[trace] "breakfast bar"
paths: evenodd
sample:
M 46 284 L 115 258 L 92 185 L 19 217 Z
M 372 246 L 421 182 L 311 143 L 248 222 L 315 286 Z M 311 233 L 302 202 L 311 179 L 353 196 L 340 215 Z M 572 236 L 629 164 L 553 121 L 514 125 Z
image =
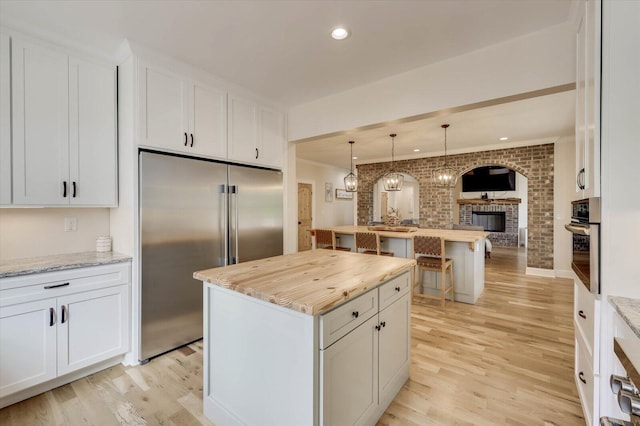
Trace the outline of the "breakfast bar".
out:
M 205 415 L 217 425 L 302 425 L 375 424 L 409 376 L 411 281 L 414 260 L 317 249 L 196 272 L 193 277 L 204 282 L 204 385 L 203 394 Z
M 446 257 L 453 259 L 454 291 L 456 301 L 475 304 L 484 289 L 484 266 L 485 240 L 489 233 L 484 231 L 433 229 L 399 226 L 395 227 L 383 226 L 339 226 L 331 228 L 335 233 L 340 245 L 355 251 L 354 233 L 374 230 L 381 236 L 381 250 L 394 253 L 394 257 L 413 258 L 413 237 L 419 235 L 440 237 L 446 239 Z M 416 280 L 422 283 L 421 292 L 427 294 L 438 296 L 440 283 L 436 272 L 423 271 L 421 278 L 416 275 Z

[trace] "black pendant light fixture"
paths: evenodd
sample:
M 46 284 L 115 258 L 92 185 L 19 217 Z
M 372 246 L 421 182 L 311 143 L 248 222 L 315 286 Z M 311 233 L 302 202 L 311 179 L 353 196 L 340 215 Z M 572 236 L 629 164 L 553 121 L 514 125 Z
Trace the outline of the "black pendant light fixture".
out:
M 444 165 L 441 167 L 433 171 L 432 177 L 432 181 L 436 186 L 450 188 L 455 188 L 457 180 L 457 176 L 453 168 L 449 167 L 447 163 L 447 128 L 451 126 L 448 124 L 442 124 L 441 126 L 444 130 L 444 143 L 445 147 L 444 154 Z
M 404 177 L 402 174 L 395 171 L 394 162 L 394 148 L 395 144 L 394 140 L 397 135 L 395 134 L 389 134 L 392 139 L 392 156 L 391 167 L 390 171 L 383 176 L 383 184 L 385 191 L 400 191 L 402 188 Z
M 357 176 L 353 172 L 353 145 L 356 141 L 349 141 L 350 146 L 350 150 L 351 166 L 350 173 L 344 178 L 345 190 L 348 192 L 357 192 L 358 186 L 358 180 Z

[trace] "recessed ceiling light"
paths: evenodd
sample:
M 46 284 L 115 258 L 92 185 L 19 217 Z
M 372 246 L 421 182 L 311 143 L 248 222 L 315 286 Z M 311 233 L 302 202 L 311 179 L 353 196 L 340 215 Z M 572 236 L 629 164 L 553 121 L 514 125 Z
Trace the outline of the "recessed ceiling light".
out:
M 499 139 L 500 141 L 504 141 L 508 140 L 508 137 L 500 137 Z
M 352 158 L 353 160 L 357 160 L 359 158 L 357 156 L 353 156 Z
M 350 34 L 348 30 L 346 28 L 340 27 L 336 27 L 338 28 L 333 29 L 331 33 L 332 38 L 336 40 L 343 40 L 347 38 Z
M 420 152 L 420 149 L 416 149 L 418 148 L 414 149 L 413 148 L 413 152 Z

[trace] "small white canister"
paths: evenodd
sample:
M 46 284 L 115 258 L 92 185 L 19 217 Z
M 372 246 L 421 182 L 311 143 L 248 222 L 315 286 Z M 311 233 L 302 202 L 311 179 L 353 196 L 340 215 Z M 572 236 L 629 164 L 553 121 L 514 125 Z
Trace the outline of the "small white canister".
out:
M 99 252 L 110 252 L 112 249 L 112 238 L 109 236 L 99 236 L 96 241 L 96 251 Z

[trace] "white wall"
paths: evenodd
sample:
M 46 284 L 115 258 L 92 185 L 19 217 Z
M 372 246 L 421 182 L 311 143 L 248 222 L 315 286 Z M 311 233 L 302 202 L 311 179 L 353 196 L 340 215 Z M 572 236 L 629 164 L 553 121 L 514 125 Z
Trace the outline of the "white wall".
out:
M 22 208 L 6 208 L 0 210 L 0 262 L 11 259 L 89 251 L 94 251 L 96 247 L 96 237 L 109 234 L 109 209 L 53 208 L 40 208 L 36 209 Z M 77 221 L 77 232 L 64 232 L 64 221 L 65 217 L 75 217 Z
M 288 135 L 291 141 L 427 113 L 571 83 L 575 82 L 575 33 L 570 23 L 566 23 L 497 44 L 434 64 L 413 70 L 366 85 L 291 108 L 289 112 Z
M 554 145 L 554 269 L 557 276 L 568 278 L 572 278 L 573 274 L 571 270 L 572 244 L 572 238 L 571 233 L 565 230 L 564 225 L 571 221 L 571 202 L 576 198 L 575 191 L 575 141 L 573 137 L 569 137 L 562 140 Z
M 349 169 L 342 169 L 319 164 L 300 159 L 297 159 L 297 182 L 310 183 L 311 181 L 314 185 L 313 204 L 313 220 L 312 222 L 314 227 L 328 227 L 344 225 L 354 225 L 354 200 L 338 199 L 335 198 L 335 189 L 344 189 L 344 177 L 349 173 Z M 333 183 L 333 201 L 329 202 L 325 201 L 325 194 L 324 190 L 326 182 Z

